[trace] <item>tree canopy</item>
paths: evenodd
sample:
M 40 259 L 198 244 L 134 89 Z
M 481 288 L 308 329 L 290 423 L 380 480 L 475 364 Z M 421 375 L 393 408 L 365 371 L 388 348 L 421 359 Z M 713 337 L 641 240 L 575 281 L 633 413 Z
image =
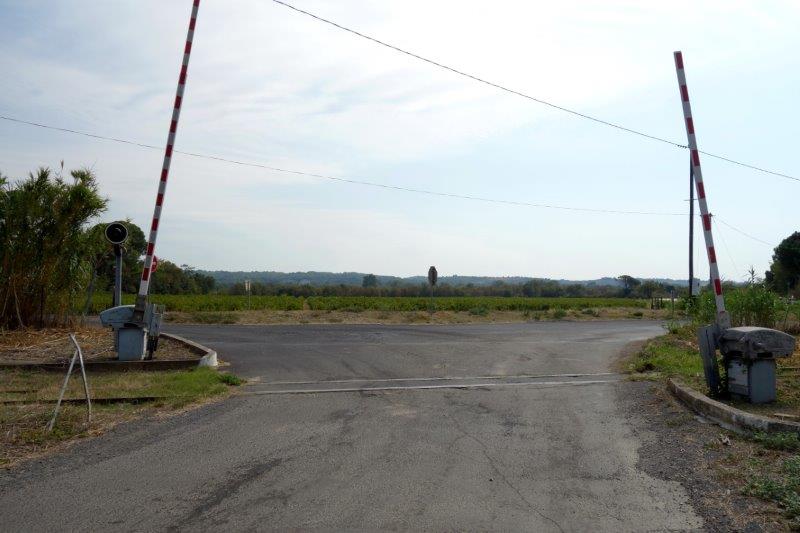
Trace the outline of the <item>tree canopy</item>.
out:
M 215 281 L 212 277 L 197 271 L 187 265 L 179 266 L 167 260 L 159 259 L 157 271 L 153 273 L 150 288 L 151 294 L 206 294 L 215 288 Z M 137 293 L 143 264 L 142 258 L 147 245 L 145 236 L 141 228 L 129 220 L 123 222 L 128 229 L 129 237 L 124 244 L 122 282 L 123 293 Z M 90 229 L 94 266 L 97 278 L 97 291 L 109 292 L 113 290 L 115 261 L 112 251 L 112 246 L 106 239 L 104 234 L 107 223 L 99 223 Z
M 795 232 L 783 240 L 774 250 L 771 267 L 766 273 L 766 281 L 769 287 L 779 293 L 785 293 L 787 290 L 792 291 L 797 290 L 800 279 L 800 232 Z

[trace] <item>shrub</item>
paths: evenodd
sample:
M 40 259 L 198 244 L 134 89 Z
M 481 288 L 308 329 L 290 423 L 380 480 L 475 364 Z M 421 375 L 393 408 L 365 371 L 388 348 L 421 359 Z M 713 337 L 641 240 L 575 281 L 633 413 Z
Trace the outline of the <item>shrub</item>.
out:
M 29 178 L 10 185 L 6 177 L 0 176 L 0 303 L 0 327 L 23 327 L 27 325 L 44 326 L 45 322 L 64 323 L 87 285 L 93 267 L 90 260 L 95 254 L 86 224 L 105 210 L 108 201 L 100 196 L 94 175 L 88 170 L 71 171 L 72 183 L 67 183 L 60 174 L 54 175 L 49 169 L 40 168 L 36 174 L 30 173 Z
M 220 382 L 230 386 L 239 386 L 243 384 L 244 380 L 237 376 L 233 374 L 227 373 L 219 373 L 218 378 Z
M 725 296 L 726 309 L 730 315 L 732 326 L 757 326 L 775 328 L 778 324 L 778 320 L 786 311 L 786 306 L 777 295 L 768 289 L 760 282 L 751 282 L 746 286 L 726 291 Z M 705 290 L 693 301 L 689 300 L 685 301 L 687 313 L 696 324 L 706 324 L 714 322 L 716 313 L 714 294 L 709 290 Z
M 489 312 L 488 308 L 485 306 L 481 305 L 470 309 L 469 313 L 474 316 L 487 316 Z

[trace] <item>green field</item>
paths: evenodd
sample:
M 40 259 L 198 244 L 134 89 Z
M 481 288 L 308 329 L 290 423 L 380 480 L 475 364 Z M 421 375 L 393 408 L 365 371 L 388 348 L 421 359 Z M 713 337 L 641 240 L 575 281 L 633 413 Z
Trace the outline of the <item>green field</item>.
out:
M 622 308 L 643 308 L 648 306 L 648 300 L 622 298 L 516 297 L 438 297 L 434 299 L 436 310 L 461 312 L 482 309 L 489 311 L 545 311 L 553 309 Z M 306 298 L 290 296 L 251 296 L 250 301 L 250 310 L 300 310 L 305 309 L 327 311 L 361 311 L 368 310 L 391 311 L 423 311 L 429 309 L 430 299 L 423 297 L 405 297 L 315 296 Z M 151 295 L 151 301 L 166 305 L 167 311 L 180 312 L 227 311 L 248 310 L 248 297 L 219 294 L 203 295 Z M 91 310 L 95 314 L 110 305 L 111 295 L 103 293 L 95 296 Z M 133 304 L 135 295 L 126 295 L 123 299 L 124 304 Z
M 236 296 L 220 294 L 208 294 L 206 295 L 150 295 L 150 301 L 166 306 L 167 311 L 180 312 L 219 311 L 236 311 L 248 309 L 248 300 L 246 296 Z M 303 310 L 303 298 L 290 296 L 251 296 L 250 303 L 251 309 L 258 310 Z M 101 293 L 96 295 L 93 300 L 90 313 L 96 314 L 111 305 L 111 294 Z M 123 304 L 133 304 L 135 300 L 135 295 L 123 295 Z

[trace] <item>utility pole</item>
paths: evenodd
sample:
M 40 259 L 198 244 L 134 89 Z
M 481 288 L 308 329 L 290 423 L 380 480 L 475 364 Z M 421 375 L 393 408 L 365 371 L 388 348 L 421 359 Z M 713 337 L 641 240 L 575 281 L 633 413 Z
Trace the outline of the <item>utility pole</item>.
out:
M 690 158 L 690 169 L 689 190 L 690 194 L 689 207 L 689 266 L 689 299 L 693 298 L 693 280 L 694 276 L 693 271 L 694 231 L 694 171 L 692 162 Z

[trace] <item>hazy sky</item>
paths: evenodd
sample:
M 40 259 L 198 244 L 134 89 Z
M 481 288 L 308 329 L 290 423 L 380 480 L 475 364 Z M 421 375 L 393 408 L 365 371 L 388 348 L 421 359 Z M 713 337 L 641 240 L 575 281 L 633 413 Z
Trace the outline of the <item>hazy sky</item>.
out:
M 688 210 L 688 152 L 611 129 L 477 83 L 394 52 L 264 0 L 202 0 L 176 149 L 297 170 L 464 195 L 578 207 L 681 213 Z M 798 177 L 800 66 L 800 3 L 788 1 L 550 2 L 291 0 L 295 5 L 412 51 L 540 98 L 684 144 L 685 136 L 672 52 L 683 49 L 700 148 Z M 424 274 L 433 263 L 441 274 L 518 275 L 579 279 L 627 273 L 638 276 L 687 277 L 687 217 L 602 214 L 502 205 L 354 185 L 175 155 L 156 255 L 209 270 L 351 270 L 400 275 Z M 0 0 L 0 111 L 2 115 L 161 146 L 165 142 L 191 0 L 66 1 Z M 17 179 L 39 166 L 93 167 L 111 204 L 105 220 L 129 217 L 142 227 L 149 226 L 162 156 L 160 152 L 0 121 L 0 172 Z M 703 166 L 710 209 L 724 221 L 773 245 L 797 229 L 799 183 L 704 157 Z M 741 280 L 750 264 L 763 273 L 769 264 L 772 248 L 717 224 L 718 259 L 723 277 Z M 697 231 L 697 276 L 706 277 L 708 267 Z

